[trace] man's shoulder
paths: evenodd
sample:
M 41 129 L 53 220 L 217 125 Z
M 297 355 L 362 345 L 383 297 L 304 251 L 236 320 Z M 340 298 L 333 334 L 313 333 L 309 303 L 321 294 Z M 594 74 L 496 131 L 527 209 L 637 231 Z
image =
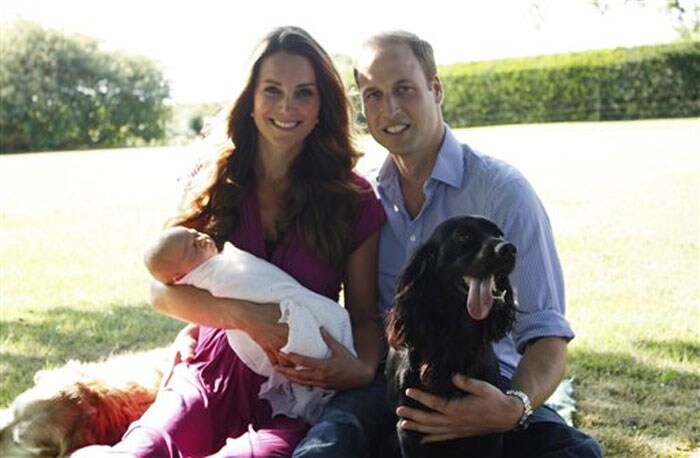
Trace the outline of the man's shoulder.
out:
M 470 178 L 490 187 L 506 187 L 514 186 L 522 182 L 528 182 L 518 168 L 501 158 L 483 153 L 479 151 L 472 149 L 468 144 L 462 143 L 462 149 L 465 157 L 466 171 Z

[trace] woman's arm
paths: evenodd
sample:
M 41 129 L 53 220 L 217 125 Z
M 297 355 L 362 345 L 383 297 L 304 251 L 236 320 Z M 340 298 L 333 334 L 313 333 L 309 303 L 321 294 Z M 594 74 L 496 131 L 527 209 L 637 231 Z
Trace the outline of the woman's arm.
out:
M 353 336 L 358 358 L 369 367 L 367 384 L 373 379 L 375 371 L 381 359 L 384 349 L 384 334 L 378 309 L 377 272 L 378 242 L 379 236 L 376 232 L 359 248 L 350 256 L 347 266 L 344 288 L 345 306 L 349 313 L 353 330 Z
M 311 385 L 323 388 L 341 390 L 366 386 L 372 381 L 383 350 L 383 331 L 380 325 L 377 303 L 377 266 L 378 234 L 374 234 L 350 255 L 346 269 L 346 278 L 344 286 L 345 306 L 349 313 L 353 331 L 354 342 L 357 353 L 357 358 L 325 331 L 323 335 L 333 354 L 330 359 L 316 359 L 294 354 L 281 356 L 287 360 L 284 367 L 279 365 L 276 369 L 294 382 L 304 385 Z
M 188 322 L 220 329 L 239 329 L 245 332 L 263 348 L 272 364 L 277 364 L 277 351 L 286 344 L 288 331 L 287 325 L 278 323 L 280 313 L 278 304 L 257 304 L 241 300 L 214 297 L 208 291 L 187 285 L 167 285 L 153 280 L 151 284 L 151 301 L 155 310 L 166 315 Z

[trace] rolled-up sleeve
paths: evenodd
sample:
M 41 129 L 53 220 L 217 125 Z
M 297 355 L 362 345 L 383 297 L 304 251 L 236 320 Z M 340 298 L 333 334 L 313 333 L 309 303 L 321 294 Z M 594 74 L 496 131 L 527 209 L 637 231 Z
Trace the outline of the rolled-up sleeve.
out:
M 534 339 L 553 336 L 571 340 L 575 335 L 565 316 L 565 294 L 563 274 L 556 248 L 549 218 L 541 202 L 529 183 L 524 179 L 516 179 L 508 182 L 498 193 L 499 198 L 494 201 L 496 205 L 494 212 L 496 221 L 503 230 L 506 239 L 515 244 L 518 251 L 516 266 L 510 277 L 516 292 L 518 311 L 512 336 L 518 352 L 522 354 L 527 343 Z

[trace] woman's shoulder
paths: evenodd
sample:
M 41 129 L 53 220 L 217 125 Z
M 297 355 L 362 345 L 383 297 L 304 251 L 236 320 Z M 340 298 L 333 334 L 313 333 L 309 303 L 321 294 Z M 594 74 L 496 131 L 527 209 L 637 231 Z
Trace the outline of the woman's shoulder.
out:
M 369 180 L 355 171 L 352 171 L 350 177 L 351 182 L 356 186 L 365 191 L 373 189 Z
M 353 172 L 352 180 L 354 185 L 358 187 L 361 193 L 360 204 L 356 215 L 354 227 L 354 237 L 357 247 L 368 237 L 380 229 L 386 219 L 384 209 L 370 182 L 365 177 Z
M 377 206 L 382 207 L 376 190 L 368 178 L 354 171 L 351 174 L 351 182 L 359 191 L 361 201 L 363 206 L 368 206 L 372 207 Z

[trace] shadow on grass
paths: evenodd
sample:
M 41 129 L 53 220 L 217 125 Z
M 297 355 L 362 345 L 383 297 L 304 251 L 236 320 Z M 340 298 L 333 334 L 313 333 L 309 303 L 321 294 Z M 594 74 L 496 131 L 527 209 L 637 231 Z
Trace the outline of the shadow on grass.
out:
M 5 405 L 30 385 L 35 372 L 41 369 L 60 366 L 70 359 L 89 361 L 103 359 L 112 354 L 155 348 L 170 344 L 183 323 L 156 313 L 146 304 L 132 305 L 116 305 L 88 311 L 65 307 L 38 312 L 29 311 L 24 319 L 9 321 L 0 321 L 0 334 L 9 345 L 3 345 L 0 349 L 0 378 L 3 382 L 0 386 L 0 405 Z
M 665 357 L 668 362 L 677 362 L 677 354 L 687 354 L 687 349 L 697 349 L 696 343 L 682 340 L 667 342 L 642 341 L 638 344 L 639 354 L 596 351 L 589 349 L 571 348 L 567 374 L 575 378 L 578 411 L 575 420 L 576 425 L 598 439 L 603 447 L 606 456 L 625 457 L 687 457 L 691 451 L 698 447 L 700 435 L 700 419 L 696 416 L 700 408 L 700 398 L 696 395 L 700 387 L 700 372 L 694 365 L 681 369 L 670 369 L 664 360 L 659 361 L 658 356 Z M 657 356 L 656 363 L 647 362 L 652 354 Z
M 648 352 L 659 356 L 668 358 L 674 361 L 683 362 L 695 362 L 700 361 L 700 342 L 676 339 L 668 341 L 657 341 L 643 340 L 637 343 L 640 348 Z

